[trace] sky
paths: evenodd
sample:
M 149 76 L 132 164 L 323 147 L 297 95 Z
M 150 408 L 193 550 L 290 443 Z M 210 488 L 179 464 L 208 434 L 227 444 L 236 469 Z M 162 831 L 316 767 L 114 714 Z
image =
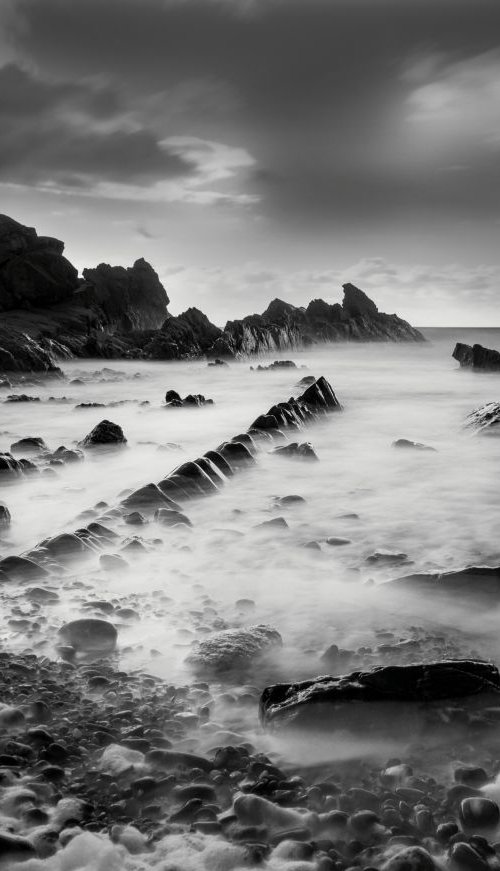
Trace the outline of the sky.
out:
M 382 311 L 396 312 L 417 325 L 500 326 L 500 0 L 0 0 L 0 211 L 66 242 L 66 255 L 81 270 L 101 262 L 130 265 L 141 255 L 153 265 L 167 289 L 174 315 L 194 304 L 218 323 L 264 309 L 275 296 L 301 306 L 318 296 L 330 302 L 342 300 L 341 283 L 350 280 L 372 295 Z

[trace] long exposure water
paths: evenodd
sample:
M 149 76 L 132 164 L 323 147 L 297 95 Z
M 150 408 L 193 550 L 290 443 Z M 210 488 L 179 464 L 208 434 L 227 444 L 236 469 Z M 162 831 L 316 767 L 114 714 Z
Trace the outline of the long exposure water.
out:
M 205 362 L 179 363 L 112 362 L 108 372 L 95 361 L 65 363 L 66 382 L 48 382 L 28 390 L 42 402 L 3 404 L 0 435 L 3 450 L 20 437 L 41 435 L 52 450 L 62 444 L 73 447 L 100 419 L 109 418 L 122 426 L 129 443 L 126 450 L 95 455 L 88 451 L 85 462 L 66 466 L 49 477 L 44 475 L 2 487 L 2 497 L 14 519 L 0 546 L 1 555 L 25 552 L 47 536 L 81 526 L 80 514 L 102 500 L 113 506 L 123 490 L 161 479 L 180 462 L 194 458 L 243 430 L 272 404 L 299 393 L 295 385 L 304 374 L 324 375 L 332 384 L 345 410 L 305 430 L 301 438 L 312 442 L 320 461 L 312 464 L 283 459 L 262 450 L 256 467 L 232 480 L 217 496 L 191 503 L 187 509 L 194 530 L 166 530 L 153 523 L 143 532 L 146 538 L 163 538 L 163 543 L 134 561 L 128 572 L 109 578 L 87 563 L 74 569 L 85 595 L 133 597 L 141 622 L 124 630 L 124 665 L 141 665 L 165 674 L 177 672 L 192 640 L 189 613 L 205 594 L 215 600 L 220 618 L 234 622 L 236 600 L 249 597 L 256 603 L 250 622 L 270 623 L 282 633 L 287 651 L 287 669 L 304 671 L 304 650 L 333 643 L 360 644 L 372 634 L 371 620 L 364 610 L 367 578 L 380 582 L 405 573 L 400 566 L 374 570 L 365 559 L 378 550 L 407 553 L 411 571 L 452 569 L 468 564 L 498 562 L 497 468 L 500 440 L 474 437 L 462 428 L 465 417 L 473 409 L 498 397 L 498 375 L 462 371 L 450 355 L 456 338 L 496 345 L 496 331 L 428 330 L 426 344 L 337 344 L 293 353 L 298 370 L 250 371 L 252 361 L 208 368 Z M 214 405 L 198 409 L 166 409 L 163 403 L 164 392 L 173 387 L 181 393 L 199 392 L 214 399 Z M 430 444 L 437 452 L 395 451 L 391 442 L 402 437 Z M 351 540 L 344 548 L 322 544 L 321 553 L 299 547 L 312 539 L 321 542 L 333 535 Z M 273 498 L 291 494 L 303 496 L 305 503 L 284 511 L 273 506 Z M 277 515 L 285 515 L 289 528 L 257 532 L 254 526 Z M 73 586 L 53 617 L 69 617 L 75 608 Z M 128 401 L 113 408 L 74 409 L 77 403 Z M 2 630 L 4 644 L 25 645 L 22 637 Z M 160 591 L 174 601 L 157 615 Z M 46 402 L 49 396 L 69 398 L 67 403 Z M 343 622 L 339 609 L 350 612 L 349 623 Z M 51 638 L 40 639 L 49 649 Z
M 476 436 L 462 426 L 469 411 L 499 397 L 498 375 L 462 371 L 450 355 L 456 341 L 479 342 L 491 348 L 500 345 L 500 330 L 426 330 L 426 344 L 334 344 L 282 355 L 296 362 L 298 369 L 251 370 L 277 357 L 209 367 L 205 361 L 164 363 L 77 361 L 63 363 L 66 378 L 25 388 L 41 402 L 1 404 L 0 450 L 22 437 L 41 435 L 51 449 L 74 446 L 104 417 L 121 425 L 129 442 L 125 449 L 102 453 L 87 452 L 85 460 L 2 486 L 1 499 L 12 513 L 12 525 L 0 538 L 0 556 L 24 553 L 48 536 L 75 529 L 107 510 L 93 507 L 103 499 L 111 508 L 125 491 L 163 478 L 178 464 L 198 456 L 241 431 L 273 404 L 301 392 L 296 383 L 305 375 L 326 376 L 337 393 L 344 412 L 328 415 L 302 432 L 299 439 L 311 442 L 320 460 L 316 463 L 285 459 L 261 448 L 256 465 L 232 478 L 217 495 L 184 504 L 193 528 L 165 528 L 152 521 L 138 531 L 112 516 L 105 522 L 122 534 L 140 534 L 148 545 L 143 553 L 126 552 L 127 570 L 111 573 L 103 571 L 96 556 L 75 565 L 54 582 L 60 599 L 50 608 L 50 618 L 28 637 L 19 622 L 2 621 L 0 639 L 5 648 L 56 656 L 56 631 L 64 622 L 87 614 L 82 605 L 95 599 L 111 601 L 136 613 L 114 621 L 119 629 L 117 661 L 123 669 L 143 669 L 175 683 L 192 678 L 185 661 L 194 644 L 218 628 L 268 623 L 283 636 L 282 650 L 247 674 L 246 681 L 261 690 L 269 681 L 302 679 L 329 671 L 319 657 L 331 644 L 355 650 L 364 645 L 375 651 L 385 638 L 404 639 L 417 632 L 451 638 L 458 651 L 476 650 L 494 661 L 500 654 L 496 628 L 498 613 L 388 594 L 381 585 L 395 577 L 419 571 L 447 570 L 473 564 L 497 565 L 500 560 L 497 469 L 500 456 L 500 439 Z M 323 745 L 319 738 L 313 746 L 281 741 L 278 751 L 291 759 L 305 753 L 312 762 L 354 753 L 349 742 Z M 277 750 L 276 739 L 258 734 L 256 706 L 246 709 L 242 719 L 227 717 L 228 728 L 237 726 L 259 746 Z M 214 400 L 214 405 L 196 409 L 166 409 L 163 394 L 172 387 L 182 395 L 198 391 Z M 22 588 L 2 587 L 3 612 L 23 616 Z M 400 437 L 425 443 L 436 451 L 396 450 L 391 444 Z M 299 495 L 306 501 L 279 509 L 275 497 Z M 377 551 L 407 556 L 374 564 L 369 559 Z M 261 522 L 282 515 L 288 526 L 256 528 Z M 77 403 L 123 403 L 110 407 L 76 409 Z M 327 544 L 331 536 L 349 541 L 341 547 Z M 302 546 L 316 540 L 320 550 Z

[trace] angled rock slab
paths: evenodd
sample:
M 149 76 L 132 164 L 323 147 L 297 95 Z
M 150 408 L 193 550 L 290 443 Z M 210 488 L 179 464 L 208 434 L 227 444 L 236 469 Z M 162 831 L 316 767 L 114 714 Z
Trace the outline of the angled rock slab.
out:
M 260 702 L 260 716 L 264 725 L 269 726 L 339 730 L 348 729 L 358 734 L 381 732 L 386 736 L 393 735 L 405 739 L 421 729 L 426 721 L 426 712 L 440 703 L 448 705 L 472 703 L 474 707 L 500 703 L 500 675 L 498 669 L 489 663 L 472 660 L 449 660 L 413 665 L 383 666 L 364 672 L 354 672 L 340 677 L 322 676 L 298 683 L 278 684 L 264 688 Z

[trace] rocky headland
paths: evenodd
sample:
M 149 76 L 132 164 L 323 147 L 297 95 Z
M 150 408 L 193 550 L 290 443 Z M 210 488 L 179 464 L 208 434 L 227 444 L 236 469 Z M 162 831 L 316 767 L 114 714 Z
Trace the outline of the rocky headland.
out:
M 169 297 L 153 267 L 142 258 L 127 268 L 105 264 L 83 270 L 82 277 L 64 255 L 64 242 L 38 233 L 3 214 L 0 219 L 0 372 L 36 372 L 58 375 L 60 361 L 74 357 L 174 360 L 206 357 L 220 359 L 298 348 L 320 342 L 345 341 L 424 341 L 421 333 L 396 315 L 382 313 L 363 291 L 351 284 L 345 284 L 342 304 L 313 300 L 305 307 L 297 307 L 278 299 L 273 300 L 264 312 L 226 323 L 224 328 L 217 327 L 197 308 L 189 308 L 177 317 L 168 313 Z

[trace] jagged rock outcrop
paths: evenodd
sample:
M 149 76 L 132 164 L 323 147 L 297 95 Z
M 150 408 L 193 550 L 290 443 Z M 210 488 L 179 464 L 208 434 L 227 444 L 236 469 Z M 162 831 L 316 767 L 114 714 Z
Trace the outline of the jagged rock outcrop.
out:
M 0 372 L 17 373 L 23 372 L 32 373 L 36 372 L 54 375 L 62 375 L 62 371 L 57 365 L 54 353 L 54 347 L 51 342 L 40 338 L 36 339 L 26 333 L 15 330 L 10 327 L 6 328 L 0 326 Z M 59 349 L 56 343 L 55 350 Z
M 264 725 L 313 726 L 317 728 L 321 725 L 340 729 L 347 726 L 366 731 L 377 725 L 377 717 L 369 714 L 367 708 L 375 703 L 387 706 L 387 712 L 380 715 L 386 729 L 394 715 L 394 703 L 403 703 L 408 711 L 408 703 L 422 704 L 484 695 L 498 700 L 500 692 L 500 675 L 498 669 L 489 663 L 472 660 L 449 660 L 414 665 L 380 666 L 366 672 L 355 672 L 340 677 L 323 676 L 297 683 L 279 684 L 265 688 L 261 696 L 260 713 Z M 416 711 L 410 711 L 411 718 Z
M 321 300 L 314 300 L 305 308 L 299 308 L 278 299 L 273 300 L 265 312 L 227 323 L 223 332 L 210 350 L 211 354 L 236 356 L 293 349 L 318 342 L 341 341 L 424 341 L 423 335 L 409 324 L 394 314 L 381 314 L 375 304 L 363 291 L 351 284 L 344 284 L 344 303 L 331 305 Z
M 476 370 L 493 371 L 500 371 L 500 352 L 493 349 L 489 349 L 477 344 L 471 346 L 463 343 L 457 343 L 452 354 L 453 358 L 457 360 L 462 368 L 471 368 Z
M 0 215 L 0 312 L 18 308 L 22 309 L 51 306 L 61 302 L 70 296 L 78 285 L 78 273 L 74 266 L 63 256 L 64 242 L 51 237 L 39 236 L 34 228 L 24 226 L 6 215 Z
M 464 425 L 476 431 L 476 432 L 491 435 L 496 435 L 500 434 L 500 402 L 490 402 L 470 413 L 467 417 Z
M 143 348 L 145 355 L 153 359 L 179 359 L 203 356 L 210 352 L 214 344 L 222 334 L 221 330 L 209 321 L 206 315 L 196 308 L 192 307 L 176 317 L 168 317 L 157 332 L 148 339 Z
M 29 371 L 57 372 L 57 360 L 71 357 L 134 358 L 166 360 L 196 358 L 202 356 L 218 359 L 287 350 L 325 341 L 423 341 L 423 335 L 395 315 L 382 314 L 363 291 L 351 284 L 345 284 L 343 305 L 314 300 L 304 309 L 275 298 L 263 313 L 228 322 L 222 331 L 196 308 L 190 308 L 175 318 L 166 311 L 169 299 L 153 267 L 141 258 L 128 268 L 101 263 L 96 268 L 83 269 L 83 279 L 78 278 L 77 271 L 63 255 L 64 243 L 50 237 L 38 236 L 36 230 L 5 216 L 0 216 L 0 310 L 3 314 L 0 332 L 0 371 L 17 372 Z
M 169 298 L 154 269 L 143 259 L 136 260 L 132 267 L 112 266 L 102 263 L 95 268 L 82 270 L 84 281 L 74 298 L 75 304 L 98 310 L 101 315 L 102 326 L 113 331 L 126 333 L 135 330 L 158 329 L 165 320 Z

